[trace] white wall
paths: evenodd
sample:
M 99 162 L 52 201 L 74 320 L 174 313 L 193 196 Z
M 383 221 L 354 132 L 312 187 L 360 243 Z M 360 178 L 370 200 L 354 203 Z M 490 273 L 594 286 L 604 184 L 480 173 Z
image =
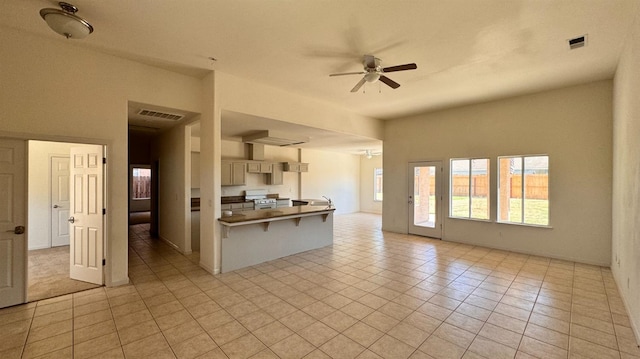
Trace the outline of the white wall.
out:
M 309 163 L 309 172 L 301 173 L 301 185 L 302 189 L 301 198 L 308 199 L 321 199 L 325 196 L 331 199 L 336 208 L 335 214 L 341 214 L 358 212 L 360 203 L 360 169 L 359 156 L 325 151 L 305 149 L 302 152 L 302 162 Z
M 640 61 L 640 15 L 639 13 L 620 60 L 614 80 L 614 111 L 613 134 L 614 141 L 613 156 L 613 203 L 612 270 L 620 292 L 629 312 L 631 322 L 635 330 L 636 338 L 640 340 L 640 181 L 640 69 L 638 65 Z
M 459 157 L 486 157 L 491 159 L 491 203 L 496 203 L 496 182 L 497 156 L 506 155 L 549 154 L 550 160 L 550 229 L 496 223 L 496 205 L 492 206 L 491 217 L 494 221 L 484 222 L 444 218 L 443 239 L 447 240 L 608 266 L 611 258 L 612 114 L 612 81 L 602 81 L 589 84 L 416 116 L 387 123 L 384 148 L 384 206 L 383 229 L 406 234 L 408 227 L 408 162 L 423 160 L 442 160 L 444 167 L 443 195 L 447 198 L 449 186 L 448 179 L 449 159 Z M 448 214 L 448 200 L 443 202 L 443 212 Z
M 69 156 L 70 149 L 74 144 L 68 143 L 33 141 L 29 141 L 28 148 L 28 232 L 28 246 L 29 250 L 47 248 L 51 247 L 51 228 L 50 207 L 51 172 L 50 155 Z
M 360 211 L 370 213 L 382 214 L 382 202 L 378 201 L 374 201 L 374 172 L 375 168 L 383 168 L 382 156 L 374 156 L 369 159 L 364 156 L 360 156 L 360 174 L 361 178 L 360 185 Z
M 127 141 L 128 135 L 127 102 L 132 101 L 195 112 L 200 112 L 202 104 L 202 82 L 197 79 L 74 46 L 73 42 L 53 36 L 42 37 L 3 27 L 0 32 L 0 97 L 0 136 L 30 139 L 93 143 L 107 145 L 107 182 L 106 280 L 107 285 L 127 284 L 128 176 L 128 160 Z

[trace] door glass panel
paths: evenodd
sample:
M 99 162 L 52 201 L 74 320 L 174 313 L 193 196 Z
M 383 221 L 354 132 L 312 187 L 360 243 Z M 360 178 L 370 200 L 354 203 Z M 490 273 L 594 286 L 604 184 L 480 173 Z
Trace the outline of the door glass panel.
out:
M 436 222 L 436 208 L 435 185 L 436 181 L 435 177 L 436 173 L 436 166 L 421 166 L 419 167 L 415 167 L 414 176 L 414 225 L 422 227 L 435 228 Z

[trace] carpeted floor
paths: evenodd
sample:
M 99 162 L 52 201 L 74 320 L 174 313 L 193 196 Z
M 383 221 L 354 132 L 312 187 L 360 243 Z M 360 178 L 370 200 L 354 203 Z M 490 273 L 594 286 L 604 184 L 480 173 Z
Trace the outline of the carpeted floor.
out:
M 28 272 L 28 287 L 27 296 L 29 302 L 77 292 L 93 288 L 99 287 L 99 285 L 71 279 L 69 273 L 70 262 L 69 251 L 69 246 L 60 246 L 46 249 L 32 250 L 28 252 L 29 263 Z
M 150 222 L 150 213 L 151 212 L 148 211 L 144 212 L 130 212 L 129 217 L 129 225 L 134 225 L 148 223 Z

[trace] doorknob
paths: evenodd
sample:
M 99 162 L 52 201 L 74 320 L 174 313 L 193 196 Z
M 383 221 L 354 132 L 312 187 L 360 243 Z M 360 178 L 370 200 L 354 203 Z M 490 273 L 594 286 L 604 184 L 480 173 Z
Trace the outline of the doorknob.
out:
M 23 226 L 17 226 L 12 230 L 8 230 L 5 232 L 11 232 L 15 234 L 23 234 L 25 231 L 25 227 Z
M 52 207 L 54 208 L 59 208 L 59 206 L 57 204 Z
M 68 221 L 69 223 L 73 223 L 75 222 L 75 218 L 73 216 L 69 218 Z

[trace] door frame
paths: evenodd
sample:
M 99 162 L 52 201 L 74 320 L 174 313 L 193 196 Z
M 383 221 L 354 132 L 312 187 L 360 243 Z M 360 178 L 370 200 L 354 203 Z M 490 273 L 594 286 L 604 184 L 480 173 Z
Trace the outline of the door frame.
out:
M 53 183 L 49 182 L 49 238 L 48 243 L 50 248 L 54 247 L 54 243 L 53 238 L 54 238 L 53 223 L 53 205 L 52 201 L 53 191 Z M 70 160 L 69 154 L 59 154 L 49 153 L 49 176 L 51 182 L 53 172 L 53 158 L 66 158 Z M 27 155 L 27 168 L 28 166 L 29 158 Z
M 408 207 L 407 220 L 407 233 L 415 235 L 425 236 L 431 238 L 442 239 L 444 230 L 443 227 L 444 218 L 443 209 L 443 161 L 439 160 L 426 160 L 422 161 L 412 161 L 408 162 L 408 190 L 407 203 Z M 433 228 L 417 226 L 414 225 L 414 189 L 415 167 L 425 167 L 427 166 L 436 166 L 436 171 L 435 176 L 436 180 L 435 187 L 435 205 L 436 217 L 435 224 Z
M 0 138 L 11 140 L 19 140 L 24 141 L 25 147 L 25 173 L 27 181 L 29 180 L 28 165 L 28 159 L 29 155 L 28 146 L 28 141 L 32 140 L 37 141 L 62 142 L 78 144 L 93 144 L 102 146 L 103 154 L 103 158 L 108 158 L 110 143 L 94 139 L 73 137 L 68 137 L 62 138 L 55 136 L 51 136 L 28 133 L 16 133 L 0 131 Z M 103 207 L 107 209 L 103 217 L 103 259 L 107 258 L 110 254 L 108 225 L 109 221 L 108 180 L 109 167 L 108 162 L 103 165 L 103 182 L 102 186 L 103 196 Z M 25 243 L 23 256 L 25 261 L 24 289 L 23 304 L 28 302 L 28 280 L 29 276 L 28 265 L 28 252 L 29 234 L 27 230 L 25 233 Z M 28 211 L 29 207 L 28 202 L 29 194 L 25 185 L 25 227 L 28 227 Z M 107 270 L 108 264 L 102 266 L 103 274 L 103 283 L 109 275 Z

